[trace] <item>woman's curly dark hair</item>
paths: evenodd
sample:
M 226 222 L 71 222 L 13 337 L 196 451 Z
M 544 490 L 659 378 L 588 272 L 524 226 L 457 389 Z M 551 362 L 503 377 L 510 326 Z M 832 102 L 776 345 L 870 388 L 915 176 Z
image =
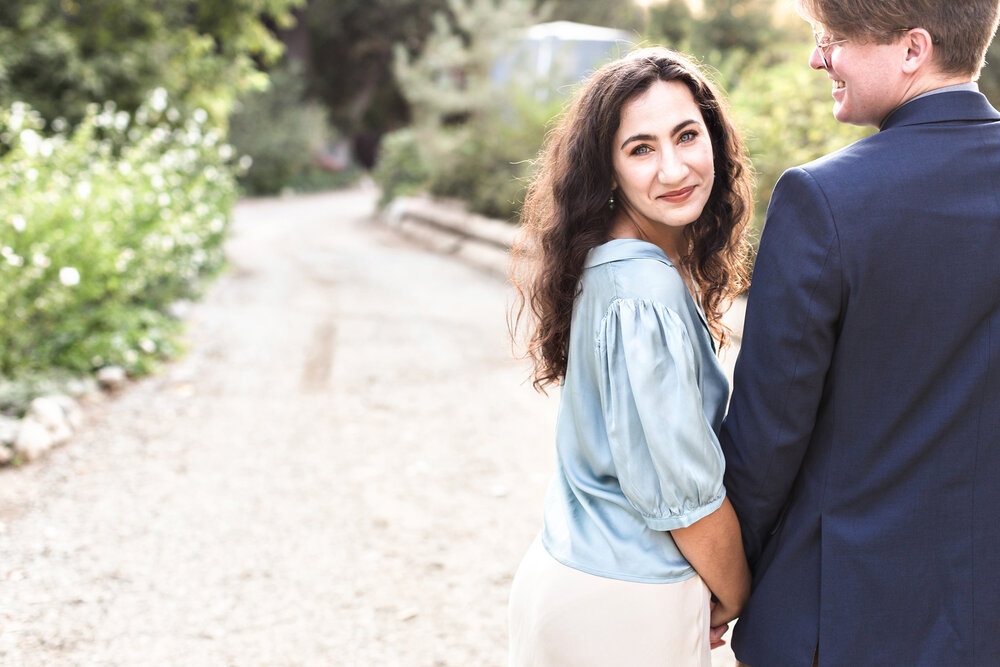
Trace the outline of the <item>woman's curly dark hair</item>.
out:
M 534 363 L 533 385 L 542 392 L 548 384 L 560 383 L 565 376 L 571 318 L 587 252 L 609 240 L 614 213 L 608 206 L 614 175 L 612 163 L 613 139 L 619 127 L 623 107 L 658 81 L 680 81 L 689 87 L 701 111 L 712 141 L 715 175 L 713 189 L 702 215 L 683 230 L 690 250 L 681 260 L 698 286 L 711 332 L 724 345 L 728 337 L 720 318 L 731 301 L 748 284 L 748 243 L 744 235 L 751 213 L 751 172 L 746 152 L 719 93 L 691 60 L 663 47 L 638 50 L 597 70 L 585 83 L 545 142 L 538 169 L 528 189 L 521 217 L 521 234 L 511 250 L 510 276 L 518 294 L 509 314 L 509 325 L 515 341 L 527 307 L 531 314 L 525 353 Z

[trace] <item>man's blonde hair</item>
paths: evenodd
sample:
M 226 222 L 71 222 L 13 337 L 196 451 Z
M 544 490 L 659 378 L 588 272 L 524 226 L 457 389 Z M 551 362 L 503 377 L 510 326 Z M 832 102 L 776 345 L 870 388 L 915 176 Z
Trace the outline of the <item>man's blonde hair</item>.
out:
M 893 42 L 902 35 L 901 29 L 924 28 L 932 36 L 934 44 L 934 62 L 942 73 L 978 77 L 984 62 L 986 51 L 994 36 L 1000 11 L 1000 0 L 796 0 L 800 13 L 821 26 L 827 32 L 838 37 L 861 39 L 882 44 Z

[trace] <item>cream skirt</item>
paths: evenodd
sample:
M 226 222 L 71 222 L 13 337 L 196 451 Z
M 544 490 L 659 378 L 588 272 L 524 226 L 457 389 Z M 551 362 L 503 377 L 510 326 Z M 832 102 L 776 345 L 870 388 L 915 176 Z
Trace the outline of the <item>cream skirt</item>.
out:
M 709 642 L 710 592 L 699 576 L 675 583 L 651 584 L 629 582 L 591 575 L 566 566 L 553 559 L 536 538 L 519 566 L 513 582 L 509 605 L 509 667 L 608 667 L 620 665 L 635 667 L 711 667 Z

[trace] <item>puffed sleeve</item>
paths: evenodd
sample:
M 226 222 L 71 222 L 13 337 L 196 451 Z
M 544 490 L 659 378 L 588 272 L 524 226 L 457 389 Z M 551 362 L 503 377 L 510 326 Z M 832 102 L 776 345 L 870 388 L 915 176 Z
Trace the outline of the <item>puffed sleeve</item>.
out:
M 680 317 L 661 303 L 640 299 L 618 299 L 612 303 L 600 326 L 596 349 L 601 388 L 601 400 L 613 459 L 623 493 L 651 529 L 665 531 L 688 526 L 721 507 L 725 493 L 723 485 L 724 461 L 718 440 L 704 412 L 692 345 Z

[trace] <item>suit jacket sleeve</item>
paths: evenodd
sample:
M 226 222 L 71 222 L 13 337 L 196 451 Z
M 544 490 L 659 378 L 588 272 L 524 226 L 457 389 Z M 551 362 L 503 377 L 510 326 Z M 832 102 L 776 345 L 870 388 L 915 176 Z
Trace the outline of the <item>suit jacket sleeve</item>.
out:
M 744 544 L 751 567 L 755 566 L 770 534 L 776 530 L 810 441 L 836 340 L 844 293 L 839 242 L 828 202 L 818 182 L 807 172 L 798 168 L 787 171 L 777 183 L 769 206 L 750 289 L 741 350 L 735 371 L 733 396 L 720 439 L 726 459 L 725 488 L 740 520 Z

